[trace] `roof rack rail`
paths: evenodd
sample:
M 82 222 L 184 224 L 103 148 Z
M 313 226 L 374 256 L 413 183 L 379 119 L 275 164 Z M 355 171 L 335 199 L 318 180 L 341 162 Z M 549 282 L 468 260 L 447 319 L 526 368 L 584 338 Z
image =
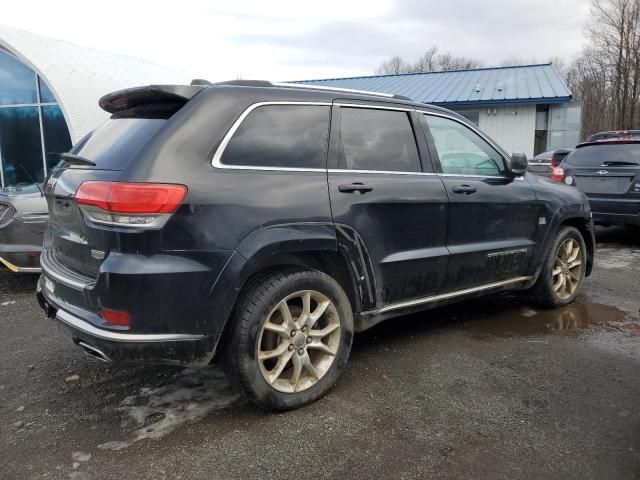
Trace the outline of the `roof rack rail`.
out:
M 393 98 L 412 101 L 409 98 L 397 95 L 387 93 L 370 91 L 354 89 L 335 87 L 322 86 L 311 84 L 305 84 L 281 82 L 274 82 L 273 85 L 276 86 L 291 88 L 296 88 L 320 90 L 335 91 L 339 92 L 352 93 L 367 95 L 379 96 L 389 98 Z
M 238 79 L 236 80 L 224 81 L 211 84 L 212 85 L 221 85 L 236 86 L 259 87 L 270 87 L 274 85 L 271 82 L 263 80 L 248 80 Z
M 272 86 L 291 88 L 330 91 L 376 96 L 408 101 L 415 101 L 408 97 L 401 95 L 379 92 L 364 90 L 324 86 L 310 84 L 283 82 L 273 82 L 262 80 L 244 80 L 240 79 L 213 83 L 203 79 L 193 79 L 190 85 L 209 86 L 237 86 L 260 87 L 274 87 Z

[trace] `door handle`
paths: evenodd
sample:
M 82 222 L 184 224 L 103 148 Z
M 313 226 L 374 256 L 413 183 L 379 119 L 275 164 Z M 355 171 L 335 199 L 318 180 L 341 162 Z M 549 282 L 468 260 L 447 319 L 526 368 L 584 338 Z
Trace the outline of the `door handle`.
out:
M 338 185 L 338 191 L 344 193 L 350 193 L 359 192 L 363 194 L 372 191 L 373 187 L 366 185 L 362 183 L 358 183 Z
M 477 188 L 472 186 L 466 185 L 459 185 L 461 186 L 456 186 L 452 187 L 452 191 L 455 193 L 470 195 L 476 192 L 477 192 Z

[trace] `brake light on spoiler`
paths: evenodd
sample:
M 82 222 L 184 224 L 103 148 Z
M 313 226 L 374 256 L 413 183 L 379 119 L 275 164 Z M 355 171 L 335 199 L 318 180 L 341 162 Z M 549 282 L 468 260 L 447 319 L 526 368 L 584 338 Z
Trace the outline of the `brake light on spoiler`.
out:
M 159 229 L 163 227 L 182 202 L 187 194 L 187 186 L 176 184 L 133 183 L 93 181 L 88 181 L 81 184 L 76 193 L 75 198 L 84 215 L 91 221 L 98 224 L 135 228 Z

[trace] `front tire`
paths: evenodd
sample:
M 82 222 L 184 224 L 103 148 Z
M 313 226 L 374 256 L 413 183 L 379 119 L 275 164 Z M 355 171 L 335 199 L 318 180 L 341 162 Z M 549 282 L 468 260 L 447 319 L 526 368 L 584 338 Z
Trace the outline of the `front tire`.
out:
M 337 282 L 324 273 L 313 270 L 291 270 L 287 269 L 256 277 L 243 291 L 231 320 L 229 335 L 225 340 L 224 355 L 225 370 L 232 383 L 252 402 L 265 410 L 288 410 L 301 407 L 318 399 L 331 389 L 348 360 L 353 336 L 353 320 L 352 311 L 347 295 Z
M 572 302 L 578 294 L 582 286 L 585 276 L 587 261 L 587 253 L 585 241 L 579 230 L 570 226 L 565 226 L 560 229 L 547 254 L 539 277 L 533 288 L 533 293 L 538 304 L 546 308 L 553 308 L 563 306 Z

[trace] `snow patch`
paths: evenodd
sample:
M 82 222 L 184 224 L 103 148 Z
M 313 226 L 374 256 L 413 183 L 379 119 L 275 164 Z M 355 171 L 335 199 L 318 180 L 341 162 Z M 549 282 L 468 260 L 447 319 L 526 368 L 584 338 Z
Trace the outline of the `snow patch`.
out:
M 147 439 L 158 440 L 183 425 L 199 421 L 213 411 L 224 409 L 236 401 L 239 395 L 233 391 L 220 368 L 215 366 L 202 369 L 186 369 L 172 376 L 168 384 L 156 388 L 142 387 L 137 394 L 126 397 L 120 404 L 117 410 L 124 411 L 137 428 L 131 432 L 126 440 L 108 442 L 98 445 L 99 449 L 118 450 L 125 448 L 140 440 Z

